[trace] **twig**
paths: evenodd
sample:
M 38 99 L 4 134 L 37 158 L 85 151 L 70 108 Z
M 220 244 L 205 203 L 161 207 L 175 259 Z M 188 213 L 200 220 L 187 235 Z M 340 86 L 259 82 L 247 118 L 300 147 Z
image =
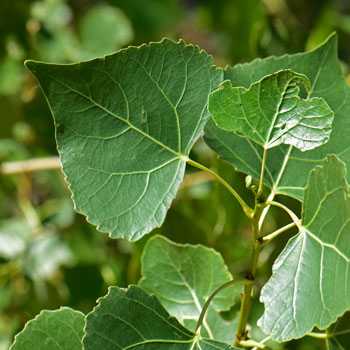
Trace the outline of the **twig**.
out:
M 5 162 L 0 165 L 0 174 L 8 175 L 13 174 L 17 174 L 37 171 L 41 170 L 56 169 L 60 169 L 61 165 L 58 157 L 43 157 L 45 158 L 40 158 L 25 160 L 23 161 Z

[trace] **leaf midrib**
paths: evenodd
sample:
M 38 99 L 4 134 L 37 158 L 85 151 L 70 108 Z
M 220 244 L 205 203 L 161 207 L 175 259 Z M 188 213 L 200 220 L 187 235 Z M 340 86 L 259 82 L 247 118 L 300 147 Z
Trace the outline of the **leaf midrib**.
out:
M 281 96 L 276 107 L 276 111 L 270 124 L 269 130 L 268 131 L 267 138 L 265 143 L 264 148 L 269 148 L 268 146 L 271 141 L 271 135 L 275 126 L 276 122 L 277 119 L 280 114 L 280 108 L 285 96 L 286 91 L 292 81 L 293 81 L 294 77 L 293 77 L 289 79 L 282 92 L 281 91 Z M 259 92 L 261 87 L 261 83 L 260 81 L 259 88 Z M 279 90 L 277 83 L 277 78 L 276 81 L 277 89 Z M 260 102 L 259 100 L 259 104 L 260 106 Z
M 196 306 L 197 309 L 199 314 L 201 313 L 202 307 L 200 302 L 195 292 L 192 288 L 188 283 L 185 277 L 172 261 L 169 254 L 168 253 L 167 257 L 169 261 L 170 265 L 177 273 L 181 279 L 183 283 L 183 284 L 187 289 L 192 297 L 193 301 L 192 303 Z M 211 338 L 213 338 L 213 334 L 211 329 L 208 324 L 205 317 L 204 321 L 203 319 L 203 324 L 208 333 Z

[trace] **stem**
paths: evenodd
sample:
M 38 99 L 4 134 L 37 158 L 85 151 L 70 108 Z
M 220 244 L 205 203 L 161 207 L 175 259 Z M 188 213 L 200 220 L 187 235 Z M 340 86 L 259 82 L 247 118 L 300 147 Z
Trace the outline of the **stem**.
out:
M 238 201 L 246 215 L 251 218 L 253 211 L 240 196 L 226 181 L 213 171 L 210 169 L 201 164 L 194 161 L 188 158 L 186 160 L 188 164 L 198 168 L 199 169 L 207 172 L 214 176 L 235 198 Z
M 294 222 L 299 229 L 301 231 L 302 231 L 302 227 L 300 219 L 298 218 L 294 212 L 284 205 L 278 202 L 272 201 L 266 202 L 267 205 L 271 205 L 279 207 L 287 212 Z
M 254 281 L 256 272 L 259 254 L 262 247 L 261 243 L 261 239 L 259 235 L 259 221 L 264 205 L 260 204 L 256 200 L 256 203 L 252 219 L 253 243 L 253 248 L 251 256 L 250 270 L 245 277 Z M 249 313 L 252 302 L 253 290 L 253 284 L 249 284 L 245 286 L 244 291 L 240 312 L 240 317 L 234 346 L 239 346 L 241 341 L 246 339 L 246 327 L 247 326 Z
M 263 181 L 265 168 L 266 160 L 267 149 L 264 148 L 262 162 L 260 178 L 258 190 L 258 193 L 261 193 L 263 188 Z
M 266 205 L 263 210 L 259 220 L 259 228 L 261 231 L 262 225 L 263 223 L 270 207 L 270 205 Z M 267 202 L 272 201 L 274 199 L 275 195 L 276 194 L 274 190 L 272 190 L 267 199 Z
M 265 349 L 265 345 L 256 341 L 255 341 L 251 339 L 247 340 L 242 340 L 240 343 L 241 346 L 250 347 L 254 346 L 256 350 L 257 349 Z
M 289 157 L 293 148 L 291 145 L 285 155 L 282 166 L 275 182 L 271 190 L 271 192 L 269 196 L 268 197 L 267 201 L 272 201 L 277 192 L 278 186 L 284 173 L 286 167 L 289 159 Z M 270 207 L 269 205 L 265 207 L 261 216 L 259 224 L 261 229 L 261 227 L 263 222 L 267 214 Z
M 326 333 L 322 333 L 310 332 L 311 333 L 307 333 L 306 335 L 312 337 L 320 339 L 326 339 L 331 337 L 331 335 Z
M 0 174 L 16 174 L 20 173 L 33 172 L 39 170 L 56 169 L 60 169 L 61 165 L 58 157 L 46 157 L 44 158 L 31 159 L 22 161 L 6 162 L 2 163 L 0 167 Z
M 259 342 L 259 345 L 264 346 L 266 342 L 267 343 L 270 339 L 271 341 L 271 336 L 269 336 L 263 339 L 263 340 Z M 258 346 L 256 346 L 251 350 L 257 350 L 258 348 Z
M 282 233 L 296 226 L 296 224 L 293 220 L 293 222 L 277 230 L 270 234 L 263 237 L 262 238 L 263 241 L 262 246 L 264 246 L 268 244 L 275 238 Z
M 243 284 L 248 285 L 246 284 L 251 284 L 253 281 L 246 279 L 242 279 L 240 280 L 232 280 L 224 284 L 215 290 L 207 300 L 205 304 L 202 309 L 201 313 L 198 320 L 195 332 L 197 332 L 200 328 L 202 324 L 207 310 L 211 302 L 218 293 L 224 289 L 232 285 L 239 284 Z

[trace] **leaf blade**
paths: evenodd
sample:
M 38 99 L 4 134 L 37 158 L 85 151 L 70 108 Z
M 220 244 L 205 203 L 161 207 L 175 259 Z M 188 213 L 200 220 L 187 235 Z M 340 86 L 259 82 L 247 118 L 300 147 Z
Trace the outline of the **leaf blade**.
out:
M 289 146 L 282 145 L 269 150 L 267 157 L 265 183 L 272 189 L 275 194 L 284 194 L 302 200 L 303 192 L 307 182 L 309 172 L 315 165 L 320 164 L 327 154 L 337 154 L 346 164 L 350 164 L 350 148 L 344 145 L 344 141 L 349 139 L 349 124 L 347 120 L 350 110 L 350 106 L 347 102 L 350 96 L 350 91 L 339 66 L 337 54 L 337 39 L 333 33 L 324 43 L 314 50 L 309 52 L 255 60 L 246 64 L 239 64 L 232 68 L 228 66 L 225 71 L 225 79 L 231 80 L 233 86 L 242 86 L 246 88 L 263 77 L 282 69 L 289 69 L 308 76 L 311 82 L 311 97 L 323 97 L 335 114 L 331 136 L 328 143 L 316 149 L 304 153 Z M 242 171 L 254 177 L 259 178 L 263 148 L 248 141 L 218 128 L 211 119 L 206 125 L 204 138 L 208 145 L 212 148 L 225 160 L 232 164 L 238 171 Z M 348 181 L 350 181 L 350 176 L 348 172 Z
M 67 308 L 60 308 L 62 309 L 52 311 L 44 310 L 34 319 L 28 322 L 22 331 L 16 335 L 14 343 L 10 347 L 11 350 L 29 350 L 33 349 L 44 350 L 82 350 L 82 344 L 84 321 L 84 315 L 80 312 Z M 61 337 L 63 333 L 65 337 Z
M 85 335 L 83 339 L 84 349 L 89 350 L 100 348 L 108 350 L 112 350 L 116 349 L 123 350 L 135 349 L 141 346 L 145 349 L 159 350 L 164 348 L 164 346 L 170 346 L 175 350 L 197 350 L 204 349 L 208 350 L 221 349 L 233 349 L 227 344 L 199 337 L 181 325 L 175 318 L 170 316 L 155 297 L 149 295 L 141 288 L 134 286 L 128 286 L 130 287 L 126 290 L 115 287 L 111 287 L 107 296 L 99 299 L 99 304 L 86 318 L 87 321 L 85 331 Z
M 309 79 L 304 75 L 296 73 L 290 70 L 283 70 L 264 77 L 260 80 L 250 85 L 249 89 L 242 87 L 233 88 L 229 81 L 224 82 L 220 89 L 211 94 L 209 102 L 209 110 L 214 120 L 219 127 L 227 131 L 231 131 L 243 137 L 247 137 L 264 148 L 268 149 L 283 144 L 289 144 L 303 151 L 314 149 L 328 141 L 334 114 L 323 99 L 319 98 L 303 99 L 299 98 L 299 84 L 303 85 L 309 93 L 311 88 Z
M 207 102 L 209 93 L 216 88 L 222 79 L 222 71 L 212 66 L 212 58 L 196 47 L 187 45 L 182 41 L 175 43 L 168 39 L 158 43 L 129 48 L 103 58 L 71 65 L 53 65 L 30 61 L 25 62 L 28 68 L 38 80 L 48 100 L 56 126 L 56 138 L 64 172 L 72 192 L 76 210 L 88 217 L 88 221 L 98 226 L 99 230 L 110 233 L 111 237 L 137 240 L 154 228 L 160 226 L 183 178 L 186 158 L 191 148 L 201 132 L 208 117 Z M 115 201 L 117 196 L 123 200 Z
M 220 254 L 213 250 L 200 245 L 179 244 L 172 242 L 161 236 L 154 236 L 146 244 L 142 257 L 142 278 L 139 282 L 139 286 L 156 296 L 169 313 L 174 316 L 185 326 L 195 332 L 196 324 L 204 305 L 211 294 L 218 288 L 232 278 Z M 228 310 L 234 305 L 234 288 L 230 287 L 221 292 L 219 296 L 213 300 L 209 308 L 202 327 L 202 333 L 206 337 L 230 343 L 234 342 L 234 322 L 225 321 L 221 316 L 219 312 Z
M 315 326 L 321 329 L 327 328 L 338 317 L 350 308 L 350 276 L 349 272 L 350 258 L 350 201 L 345 164 L 333 155 L 326 158 L 322 167 L 318 166 L 311 172 L 304 197 L 303 218 L 302 230 L 288 244 L 274 264 L 272 276 L 262 290 L 260 299 L 265 305 L 265 312 L 258 325 L 268 334 L 278 341 L 285 341 L 303 336 Z

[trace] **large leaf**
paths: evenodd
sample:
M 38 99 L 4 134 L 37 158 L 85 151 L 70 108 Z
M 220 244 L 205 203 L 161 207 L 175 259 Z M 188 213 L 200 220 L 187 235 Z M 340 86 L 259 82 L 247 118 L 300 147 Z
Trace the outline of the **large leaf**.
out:
M 348 184 L 346 178 L 346 166 L 335 155 L 327 157 L 324 161 L 323 166 L 319 166 L 311 172 L 304 196 L 302 218 L 302 223 L 299 234 L 290 241 L 273 266 L 273 275 L 262 290 L 260 299 L 265 305 L 265 312 L 259 323 L 265 333 L 280 341 L 284 341 L 302 336 L 316 326 L 321 329 L 326 328 L 350 307 L 350 201 Z
M 301 54 L 287 55 L 280 57 L 271 57 L 264 59 L 257 59 L 248 64 L 238 65 L 232 68 L 228 67 L 225 72 L 225 78 L 231 80 L 233 86 L 242 86 L 247 88 L 253 83 L 270 74 L 283 69 L 291 69 L 296 72 L 306 75 L 311 80 L 311 96 L 323 98 L 335 113 L 332 131 L 329 142 L 315 150 L 304 152 L 287 145 L 281 145 L 268 151 L 265 178 L 266 184 L 272 188 L 274 193 L 281 193 L 289 195 L 301 200 L 303 196 L 303 190 L 306 185 L 309 172 L 315 165 L 320 164 L 327 154 L 337 154 L 346 164 L 350 164 L 350 102 L 350 89 L 345 81 L 338 62 L 336 36 L 332 35 L 325 43 L 313 51 Z M 239 170 L 259 179 L 263 148 L 246 139 L 240 137 L 217 127 L 211 119 L 205 130 L 205 140 L 222 158 L 235 166 Z M 348 172 L 348 181 L 350 177 Z
M 292 145 L 303 151 L 314 149 L 328 141 L 334 114 L 325 101 L 321 98 L 303 99 L 299 97 L 299 84 L 302 84 L 309 93 L 311 89 L 310 80 L 304 75 L 298 74 L 290 70 L 283 70 L 267 76 L 252 84 L 249 89 L 242 87 L 233 88 L 229 81 L 225 81 L 220 89 L 212 93 L 209 100 L 209 111 L 217 125 L 224 130 L 233 132 L 243 137 L 247 137 L 254 142 L 267 149 L 277 146 L 283 143 Z
M 176 317 L 186 327 L 194 331 L 198 318 L 205 303 L 211 294 L 220 286 L 232 279 L 220 254 L 211 249 L 198 245 L 197 246 L 176 244 L 161 236 L 154 236 L 148 242 L 143 253 L 142 264 L 142 278 L 139 283 L 141 287 L 155 295 L 170 314 Z M 210 338 L 232 343 L 234 339 L 234 324 L 226 321 L 220 316 L 219 311 L 229 310 L 233 304 L 235 293 L 232 286 L 224 290 L 212 301 L 207 312 L 202 328 L 201 334 Z
M 222 71 L 212 66 L 212 58 L 196 47 L 187 45 L 182 41 L 175 43 L 168 39 L 158 43 L 129 48 L 103 58 L 71 65 L 58 65 L 27 61 L 26 65 L 38 80 L 46 96 L 55 120 L 58 147 L 64 172 L 70 185 L 76 210 L 88 216 L 88 221 L 98 226 L 99 230 L 107 232 L 114 238 L 122 237 L 134 241 L 161 224 L 183 178 L 186 159 L 192 146 L 201 133 L 208 116 L 207 107 L 208 94 L 222 82 Z
M 82 343 L 84 323 L 84 315 L 80 312 L 67 308 L 61 308 L 61 309 L 53 311 L 44 310 L 36 318 L 28 322 L 22 331 L 16 335 L 15 340 L 10 349 L 11 350 L 82 350 Z
M 83 339 L 84 349 L 89 350 L 103 349 L 106 350 L 129 350 L 134 349 L 155 350 L 171 349 L 174 350 L 201 350 L 236 349 L 224 343 L 202 338 L 184 327 L 173 317 L 169 315 L 159 302 L 155 296 L 148 295 L 145 291 L 138 287 L 131 286 L 126 290 L 115 287 L 110 287 L 108 295 L 98 300 L 99 304 L 87 317 L 86 322 L 85 335 Z

